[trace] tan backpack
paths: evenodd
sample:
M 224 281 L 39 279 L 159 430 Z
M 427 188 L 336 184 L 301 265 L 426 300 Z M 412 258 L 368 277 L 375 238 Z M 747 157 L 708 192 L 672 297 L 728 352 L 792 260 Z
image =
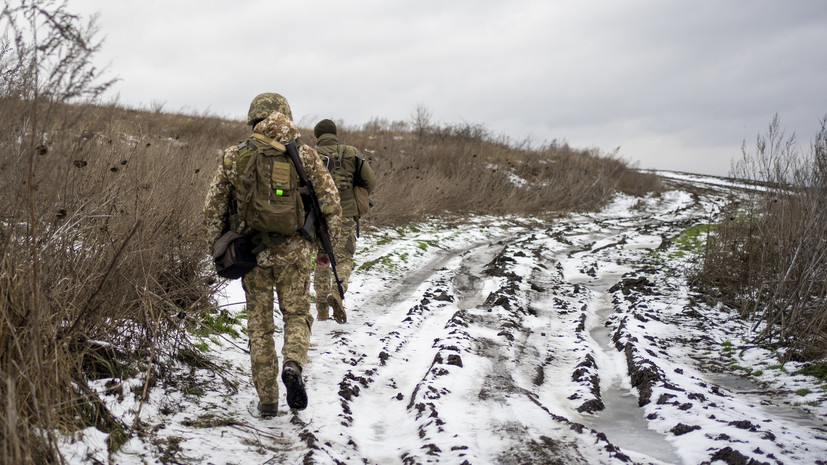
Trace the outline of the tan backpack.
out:
M 296 232 L 305 224 L 305 210 L 299 190 L 299 176 L 283 145 L 255 132 L 249 139 L 238 145 L 239 152 L 236 161 L 237 182 L 233 184 L 241 232 L 248 236 L 252 233 L 253 243 L 257 245 L 264 243 L 265 247 L 277 245 Z

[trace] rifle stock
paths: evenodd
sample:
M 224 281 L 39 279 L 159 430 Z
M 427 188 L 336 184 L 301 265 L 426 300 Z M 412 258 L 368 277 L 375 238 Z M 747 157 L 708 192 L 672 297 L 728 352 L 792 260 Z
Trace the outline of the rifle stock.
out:
M 330 260 L 330 264 L 340 297 L 345 298 L 342 282 L 338 276 L 333 248 L 326 219 L 323 215 L 316 194 L 310 181 L 305 171 L 296 146 L 296 141 L 294 140 L 284 144 L 287 154 L 293 162 L 301 181 L 307 187 L 307 192 L 301 192 L 309 201 L 310 210 L 303 228 L 303 233 L 310 237 L 311 231 L 315 229 L 316 236 Z

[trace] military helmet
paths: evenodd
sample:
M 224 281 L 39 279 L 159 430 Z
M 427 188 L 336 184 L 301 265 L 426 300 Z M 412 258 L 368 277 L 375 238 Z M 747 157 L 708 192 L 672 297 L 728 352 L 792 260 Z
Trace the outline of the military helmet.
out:
M 287 116 L 292 122 L 292 114 L 288 102 L 282 95 L 275 93 L 263 93 L 256 96 L 251 103 L 248 113 L 247 124 L 251 126 L 265 118 L 275 111 L 277 111 Z

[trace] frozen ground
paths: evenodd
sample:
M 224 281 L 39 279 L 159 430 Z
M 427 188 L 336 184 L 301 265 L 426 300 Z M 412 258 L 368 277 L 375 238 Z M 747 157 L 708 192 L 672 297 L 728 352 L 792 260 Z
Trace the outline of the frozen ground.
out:
M 305 377 L 311 405 L 304 411 L 289 411 L 282 397 L 279 417 L 262 421 L 249 413 L 255 400 L 242 326 L 237 336 L 206 339 L 215 367 L 198 369 L 178 364 L 179 378 L 189 382 L 155 386 L 140 411 L 141 434 L 135 434 L 113 458 L 106 455 L 105 435 L 92 428 L 65 439 L 62 449 L 69 463 L 298 464 L 613 464 L 827 464 L 827 389 L 814 378 L 796 374 L 801 365 L 779 363 L 774 353 L 749 345 L 750 323 L 738 320 L 732 311 L 695 299 L 684 278 L 688 254 L 678 236 L 689 227 L 714 221 L 732 186 L 710 181 L 701 189 L 677 190 L 647 199 L 619 196 L 599 214 L 575 214 L 548 222 L 522 218 L 477 218 L 447 226 L 435 221 L 413 227 L 373 231 L 360 240 L 357 265 L 346 301 L 349 323 L 315 322 Z M 125 395 L 101 395 L 113 411 L 132 426 L 139 406 L 130 388 L 144 385 L 141 377 L 123 381 Z M 236 315 L 244 309 L 239 282 L 230 282 L 219 299 Z M 103 394 L 107 379 L 94 385 Z M 697 183 L 676 174 L 676 180 Z

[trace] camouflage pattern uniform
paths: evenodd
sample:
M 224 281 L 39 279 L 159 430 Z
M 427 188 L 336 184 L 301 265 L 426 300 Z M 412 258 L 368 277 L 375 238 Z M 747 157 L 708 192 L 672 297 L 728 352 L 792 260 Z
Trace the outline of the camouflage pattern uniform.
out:
M 309 262 L 313 246 L 298 234 L 294 234 L 280 245 L 266 249 L 257 254 L 257 266 L 241 279 L 246 296 L 252 376 L 261 404 L 273 404 L 278 402 L 279 390 L 277 380 L 279 368 L 274 342 L 273 287 L 275 285 L 284 325 L 284 343 L 282 351 L 284 362 L 295 361 L 301 369 L 306 360 L 313 317 L 310 313 Z M 224 151 L 210 186 L 205 203 L 205 226 L 209 244 L 214 244 L 229 227 L 228 220 L 229 202 L 233 198 L 234 186 L 238 179 L 235 162 L 238 155 L 238 146 L 231 146 Z M 249 113 L 248 124 L 254 125 L 253 131 L 282 143 L 300 138 L 299 130 L 294 126 L 289 106 L 284 98 L 277 94 L 262 94 L 254 100 Z M 323 213 L 327 220 L 333 243 L 337 242 L 341 229 L 341 211 L 339 195 L 332 178 L 313 148 L 298 142 L 298 151 L 306 172 L 315 190 Z M 240 225 L 242 235 L 251 232 Z
M 333 179 L 341 185 L 339 190 L 343 213 L 343 224 L 341 240 L 333 246 L 337 272 L 342 284 L 343 290 L 347 291 L 349 279 L 354 266 L 354 257 L 356 246 L 357 227 L 359 218 L 355 199 L 353 194 L 352 185 L 358 185 L 365 188 L 371 194 L 376 186 L 375 174 L 357 148 L 339 143 L 336 133 L 336 125 L 330 120 L 321 120 L 313 132 L 317 138 L 316 150 L 325 161 L 329 170 L 334 171 L 333 163 L 336 158 L 344 167 L 348 180 Z M 316 267 L 314 273 L 314 286 L 318 319 L 325 319 L 328 315 L 328 301 L 325 297 L 329 295 L 332 287 L 334 293 L 338 293 L 332 280 L 332 274 L 329 267 Z M 343 184 L 352 187 L 341 188 Z

